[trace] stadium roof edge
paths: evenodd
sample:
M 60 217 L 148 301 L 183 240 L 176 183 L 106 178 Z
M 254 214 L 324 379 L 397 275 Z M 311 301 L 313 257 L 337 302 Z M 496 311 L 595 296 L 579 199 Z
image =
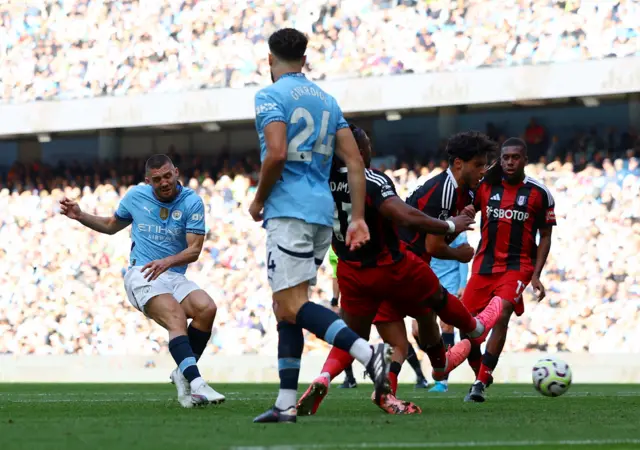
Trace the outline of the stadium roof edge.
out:
M 606 95 L 640 92 L 640 57 L 630 57 L 543 65 L 477 69 L 464 72 L 445 72 L 348 79 L 318 82 L 320 86 L 337 99 L 345 114 L 358 114 L 366 112 L 405 111 L 432 107 L 510 102 L 523 102 L 529 100 Z M 22 104 L 0 104 L 0 136 L 137 127 L 154 127 L 168 125 L 252 120 L 254 116 L 254 96 L 259 86 L 237 89 L 226 88 L 173 93 L 153 94 L 58 101 L 44 101 Z

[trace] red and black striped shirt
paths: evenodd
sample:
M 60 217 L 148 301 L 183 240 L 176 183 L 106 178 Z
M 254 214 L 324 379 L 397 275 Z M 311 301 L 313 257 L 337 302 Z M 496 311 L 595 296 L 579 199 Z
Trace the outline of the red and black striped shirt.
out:
M 474 204 L 475 208 L 481 212 L 481 238 L 473 263 L 472 274 L 491 274 L 509 271 L 532 272 L 535 267 L 537 251 L 536 236 L 539 229 L 556 225 L 553 197 L 548 189 L 540 182 L 528 176 L 519 185 L 512 185 L 504 181 L 500 184 L 494 185 L 482 183 L 476 192 Z
M 473 201 L 473 194 L 469 190 L 459 186 L 451 171 L 448 169 L 440 174 L 428 180 L 409 195 L 405 202 L 432 217 L 444 220 L 459 215 L 462 210 Z M 407 244 L 409 249 L 428 263 L 432 257 L 426 252 L 426 232 L 417 232 L 403 228 L 400 232 L 401 239 Z M 451 243 L 456 236 L 446 236 L 447 243 Z
M 343 168 L 331 170 L 330 185 L 335 204 L 332 246 L 340 261 L 356 267 L 367 268 L 389 265 L 399 262 L 404 256 L 396 227 L 391 221 L 382 216 L 378 210 L 384 201 L 397 195 L 394 184 L 384 173 L 377 170 L 365 169 L 366 188 L 365 220 L 369 228 L 370 234 L 370 241 L 358 250 L 352 252 L 345 244 L 345 238 L 348 226 L 351 221 L 351 200 L 347 177 L 347 169 Z

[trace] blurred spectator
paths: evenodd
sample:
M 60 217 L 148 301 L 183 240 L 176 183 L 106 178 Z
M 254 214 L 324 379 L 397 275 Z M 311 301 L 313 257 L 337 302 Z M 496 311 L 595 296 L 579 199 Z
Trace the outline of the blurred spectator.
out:
M 21 354 L 152 354 L 167 346 L 166 333 L 128 304 L 121 280 L 128 264 L 129 231 L 106 237 L 58 215 L 58 200 L 64 195 L 79 200 L 82 208 L 93 214 L 111 215 L 129 186 L 141 180 L 140 162 L 128 159 L 96 167 L 96 175 L 84 175 L 72 166 L 62 169 L 69 177 L 56 176 L 54 184 L 44 176 L 20 182 L 11 189 L 0 187 L 0 330 L 0 353 Z M 544 182 L 554 193 L 559 226 L 554 229 L 552 251 L 543 277 L 548 293 L 546 301 L 536 303 L 529 289 L 524 293 L 528 311 L 520 318 L 514 318 L 506 347 L 507 351 L 640 352 L 640 175 L 637 159 L 603 161 L 603 170 L 590 165 L 576 174 L 572 163 L 556 160 L 547 165 L 530 164 L 526 173 Z M 276 326 L 271 309 L 271 293 L 266 279 L 264 232 L 246 213 L 254 192 L 255 164 L 248 161 L 214 161 L 212 168 L 198 168 L 199 160 L 186 160 L 184 183 L 196 189 L 205 202 L 207 234 L 200 261 L 190 266 L 187 275 L 210 293 L 219 307 L 211 344 L 206 351 L 224 354 L 263 353 L 275 352 Z M 395 170 L 387 165 L 387 174 L 395 180 L 399 195 L 404 198 L 411 189 L 446 168 L 446 163 L 427 166 L 402 164 Z M 329 302 L 332 279 L 328 265 L 321 267 L 318 286 L 313 290 L 313 301 Z M 306 336 L 306 352 L 324 350 L 327 345 L 310 334 Z M 35 166 L 15 165 L 13 172 L 36 170 Z M 479 238 L 477 231 L 468 234 L 472 246 Z
M 546 131 L 543 126 L 538 123 L 535 118 L 531 118 L 530 122 L 525 131 L 525 140 L 528 146 L 529 160 L 533 162 L 537 162 L 541 156 L 542 156 L 546 153 L 545 148 L 547 141 Z
M 84 98 L 107 95 L 119 95 L 258 85 L 270 82 L 266 41 L 271 33 L 282 26 L 296 27 L 309 35 L 308 75 L 315 80 L 452 70 L 467 70 L 480 67 L 521 65 L 632 56 L 640 54 L 638 19 L 640 15 L 640 0 L 589 2 L 545 0 L 435 0 L 431 1 L 327 0 L 290 1 L 244 0 L 42 0 L 35 2 L 4 0 L 0 4 L 0 98 L 5 102 Z

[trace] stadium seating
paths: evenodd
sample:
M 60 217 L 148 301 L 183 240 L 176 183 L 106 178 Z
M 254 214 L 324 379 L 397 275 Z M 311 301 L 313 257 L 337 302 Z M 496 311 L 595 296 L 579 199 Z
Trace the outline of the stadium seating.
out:
M 21 181 L 11 189 L 0 187 L 0 316 L 0 354 L 151 354 L 167 346 L 166 333 L 128 305 L 121 279 L 128 263 L 129 231 L 112 236 L 99 235 L 59 215 L 57 203 L 63 194 L 79 200 L 82 208 L 94 214 L 111 215 L 128 184 L 138 181 L 137 161 L 122 161 L 120 166 L 106 167 L 94 177 L 80 177 L 81 169 L 69 168 L 65 178 L 52 179 L 41 173 L 41 180 Z M 640 171 L 636 158 L 604 162 L 602 170 L 590 166 L 575 174 L 571 163 L 528 166 L 528 174 L 543 181 L 554 194 L 559 225 L 554 232 L 552 252 L 543 278 L 548 290 L 547 300 L 536 305 L 529 291 L 525 293 L 527 313 L 513 322 L 506 351 L 640 352 Z M 200 193 L 206 205 L 208 234 L 200 260 L 187 273 L 213 296 L 220 307 L 209 351 L 227 354 L 259 353 L 274 348 L 277 337 L 265 267 L 264 231 L 246 213 L 254 192 L 255 168 L 254 163 L 219 164 L 211 173 L 190 170 L 193 177 L 183 180 Z M 416 167 L 417 171 L 400 168 L 386 172 L 395 179 L 402 197 L 423 178 L 437 174 L 440 168 Z M 328 264 L 321 269 L 320 282 L 313 295 L 315 301 L 328 302 L 332 288 Z M 311 335 L 306 339 L 306 352 L 324 349 L 326 345 Z M 13 178 L 21 178 L 20 170 L 15 169 Z M 471 235 L 472 244 L 477 241 L 477 233 Z
M 310 35 L 308 55 L 310 76 L 317 80 L 351 77 L 475 69 L 479 67 L 536 64 L 639 55 L 637 18 L 640 14 L 640 2 L 636 0 L 620 2 L 594 2 L 531 0 L 515 2 L 511 0 L 316 0 L 303 2 L 255 0 L 222 1 L 218 0 L 116 0 L 107 2 L 92 0 L 42 0 L 38 2 L 6 0 L 0 2 L 0 97 L 2 102 L 25 102 L 39 100 L 85 98 L 106 95 L 130 95 L 151 92 L 170 92 L 221 87 L 240 87 L 269 82 L 266 39 L 277 28 L 291 25 Z

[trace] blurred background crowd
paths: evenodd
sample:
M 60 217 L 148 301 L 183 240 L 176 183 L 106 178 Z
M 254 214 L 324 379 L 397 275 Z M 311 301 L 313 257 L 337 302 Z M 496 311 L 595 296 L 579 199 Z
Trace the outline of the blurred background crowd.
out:
M 545 0 L 308 0 L 301 2 L 278 0 L 20 0 L 5 0 L 0 3 L 0 98 L 5 102 L 79 98 L 255 85 L 269 83 L 266 39 L 276 29 L 286 26 L 296 27 L 310 35 L 307 73 L 314 80 L 436 71 L 467 70 L 483 67 L 549 63 L 640 55 L 639 26 L 640 4 L 638 0 L 603 1 Z
M 68 168 L 69 173 L 41 177 L 40 181 L 22 179 L 19 184 L 0 188 L 0 329 L 0 353 L 33 354 L 134 354 L 158 352 L 167 345 L 166 333 L 129 305 L 123 288 L 123 275 L 127 266 L 130 243 L 128 229 L 113 236 L 99 235 L 60 215 L 58 202 L 63 195 L 78 200 L 84 211 L 101 215 L 111 215 L 129 186 L 141 181 L 143 161 L 125 160 L 92 172 L 92 168 Z M 528 174 L 544 182 L 555 196 L 558 225 L 554 232 L 551 254 L 543 278 L 549 295 L 541 304 L 536 304 L 530 291 L 526 291 L 527 314 L 513 321 L 507 345 L 508 351 L 640 352 L 640 170 L 637 159 L 631 151 L 627 158 L 601 161 L 576 172 L 571 161 L 532 164 L 527 167 Z M 209 352 L 231 354 L 275 352 L 277 336 L 265 266 L 265 238 L 263 229 L 246 213 L 254 192 L 257 166 L 250 160 L 222 160 L 203 170 L 198 160 L 178 160 L 184 174 L 183 182 L 198 191 L 206 206 L 207 235 L 200 261 L 189 267 L 188 276 L 209 292 L 220 307 Z M 382 167 L 395 180 L 402 198 L 419 183 L 443 170 L 446 162 L 427 165 Z M 331 297 L 331 273 L 327 263 L 321 268 L 318 288 L 314 290 L 313 301 L 328 303 Z M 307 335 L 306 352 L 324 349 L 325 344 Z M 471 244 L 477 243 L 478 231 L 470 233 Z
M 598 1 L 554 0 L 239 0 L 5 0 L 0 2 L 0 103 L 11 103 L 256 85 L 269 83 L 266 39 L 275 30 L 288 25 L 309 33 L 307 75 L 314 80 L 550 63 L 640 55 L 640 0 Z M 122 285 L 130 247 L 128 230 L 113 236 L 99 235 L 59 215 L 58 201 L 64 196 L 77 200 L 86 212 L 111 216 L 128 187 L 143 181 L 144 160 L 127 158 L 116 161 L 102 161 L 90 167 L 69 160 L 55 167 L 41 162 L 0 167 L 0 345 L 0 354 L 151 354 L 167 347 L 166 333 L 129 305 Z M 640 352 L 640 141 L 637 130 L 589 128 L 562 142 L 533 119 L 523 134 L 533 156 L 527 173 L 545 183 L 554 195 L 559 226 L 554 230 L 552 251 L 543 278 L 549 295 L 538 305 L 526 290 L 527 314 L 513 319 L 507 351 Z M 207 237 L 200 260 L 189 267 L 188 276 L 209 292 L 220 308 L 208 352 L 228 354 L 275 353 L 277 337 L 266 274 L 264 230 L 247 215 L 260 168 L 255 156 L 186 157 L 170 148 L 169 153 L 183 174 L 183 183 L 198 191 L 206 206 Z M 402 151 L 395 157 L 380 158 L 377 164 L 395 180 L 401 196 L 447 167 L 439 158 L 421 159 Z M 324 264 L 312 300 L 328 304 L 331 297 L 330 268 Z M 499 142 L 505 138 L 499 124 L 488 123 L 486 133 Z M 324 350 L 325 345 L 310 334 L 306 340 L 306 352 Z M 442 156 L 442 149 L 430 149 L 426 154 Z M 479 240 L 477 230 L 469 236 L 473 245 Z

